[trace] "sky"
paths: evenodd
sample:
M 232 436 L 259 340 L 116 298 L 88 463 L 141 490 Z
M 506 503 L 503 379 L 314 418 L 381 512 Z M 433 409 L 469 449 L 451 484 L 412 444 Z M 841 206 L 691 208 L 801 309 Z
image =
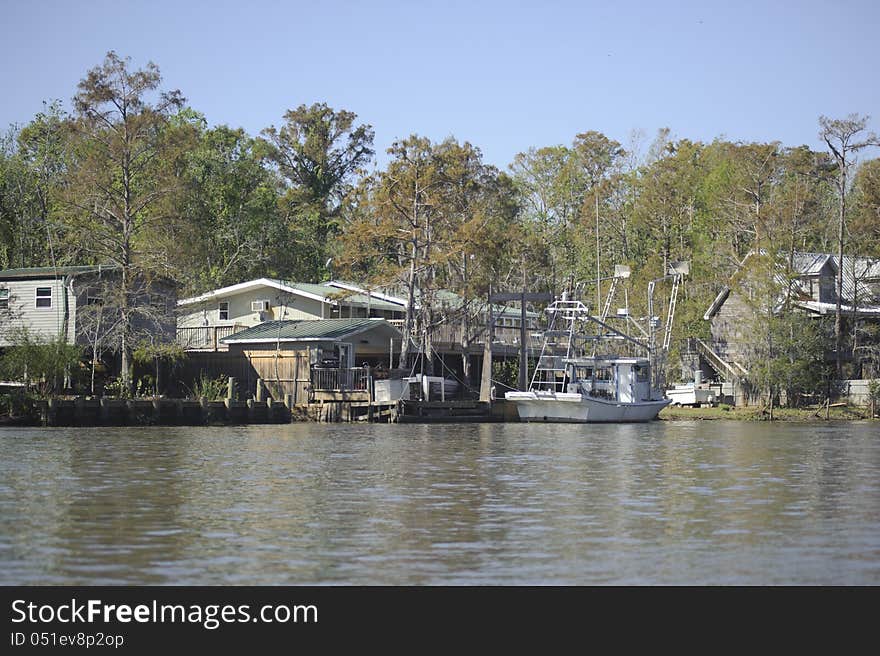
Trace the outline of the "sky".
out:
M 438 141 L 451 136 L 481 148 L 485 161 L 505 170 L 516 154 L 531 148 L 571 143 L 576 134 L 592 129 L 643 152 L 660 128 L 670 127 L 673 137 L 696 140 L 773 141 L 824 149 L 818 137 L 818 116 L 842 118 L 852 113 L 874 116 L 869 126 L 880 133 L 880 0 L 581 1 L 392 1 L 149 0 L 0 0 L 0 129 L 30 121 L 46 100 L 61 99 L 68 108 L 78 82 L 113 49 L 137 68 L 151 61 L 160 66 L 164 89 L 181 89 L 190 106 L 204 114 L 209 124 L 242 127 L 254 136 L 270 125 L 281 126 L 286 109 L 318 102 L 357 113 L 358 121 L 374 126 L 378 166 L 388 162 L 384 152 L 394 140 L 416 133 Z

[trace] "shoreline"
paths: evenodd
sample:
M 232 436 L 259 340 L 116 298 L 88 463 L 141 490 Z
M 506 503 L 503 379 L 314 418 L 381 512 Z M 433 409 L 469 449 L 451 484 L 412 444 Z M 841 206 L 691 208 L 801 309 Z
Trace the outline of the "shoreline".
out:
M 746 421 L 770 421 L 769 413 L 766 408 L 757 406 L 735 407 L 722 405 L 715 407 L 668 407 L 663 409 L 658 416 L 659 421 L 723 421 L 727 420 Z M 827 410 L 824 406 L 815 407 L 797 408 L 773 407 L 773 421 L 807 423 L 833 421 L 871 421 L 870 408 L 855 406 L 832 407 Z

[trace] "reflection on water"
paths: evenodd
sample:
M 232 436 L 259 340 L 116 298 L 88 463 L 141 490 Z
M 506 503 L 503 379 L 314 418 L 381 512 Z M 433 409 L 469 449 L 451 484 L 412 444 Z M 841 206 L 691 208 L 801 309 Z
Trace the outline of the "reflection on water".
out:
M 774 425 L 730 422 L 656 422 L 645 425 L 596 426 L 515 424 L 447 425 L 298 425 L 237 428 L 7 429 L 0 431 L 0 584 L 880 584 L 880 428 L 871 424 Z

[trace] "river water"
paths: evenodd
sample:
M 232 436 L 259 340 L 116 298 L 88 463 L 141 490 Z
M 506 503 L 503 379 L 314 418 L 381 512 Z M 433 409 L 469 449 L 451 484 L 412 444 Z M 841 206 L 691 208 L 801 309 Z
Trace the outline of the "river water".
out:
M 609 425 L 469 424 L 448 425 L 352 425 L 302 424 L 232 428 L 0 429 L 0 584 L 224 584 L 412 584 L 416 585 L 575 584 L 880 584 L 880 427 L 876 423 L 778 424 L 718 421 Z

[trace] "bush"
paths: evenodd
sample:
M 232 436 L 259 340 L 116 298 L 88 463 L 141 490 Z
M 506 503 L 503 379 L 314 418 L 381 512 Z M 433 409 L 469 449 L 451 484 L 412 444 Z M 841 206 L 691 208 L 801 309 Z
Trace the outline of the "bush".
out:
M 35 396 L 23 390 L 15 390 L 8 393 L 0 394 L 0 418 L 6 420 L 10 420 L 14 423 L 30 423 L 39 419 L 39 413 L 37 407 Z
M 49 338 L 22 329 L 9 334 L 10 345 L 0 359 L 0 377 L 10 380 L 23 382 L 39 396 L 45 398 L 64 389 L 64 380 L 79 372 L 82 352 L 79 346 L 69 344 L 60 337 Z
M 226 395 L 228 386 L 228 378 L 225 374 L 213 379 L 202 374 L 200 378 L 196 380 L 191 391 L 192 397 L 198 399 L 205 398 L 211 401 L 224 399 Z

